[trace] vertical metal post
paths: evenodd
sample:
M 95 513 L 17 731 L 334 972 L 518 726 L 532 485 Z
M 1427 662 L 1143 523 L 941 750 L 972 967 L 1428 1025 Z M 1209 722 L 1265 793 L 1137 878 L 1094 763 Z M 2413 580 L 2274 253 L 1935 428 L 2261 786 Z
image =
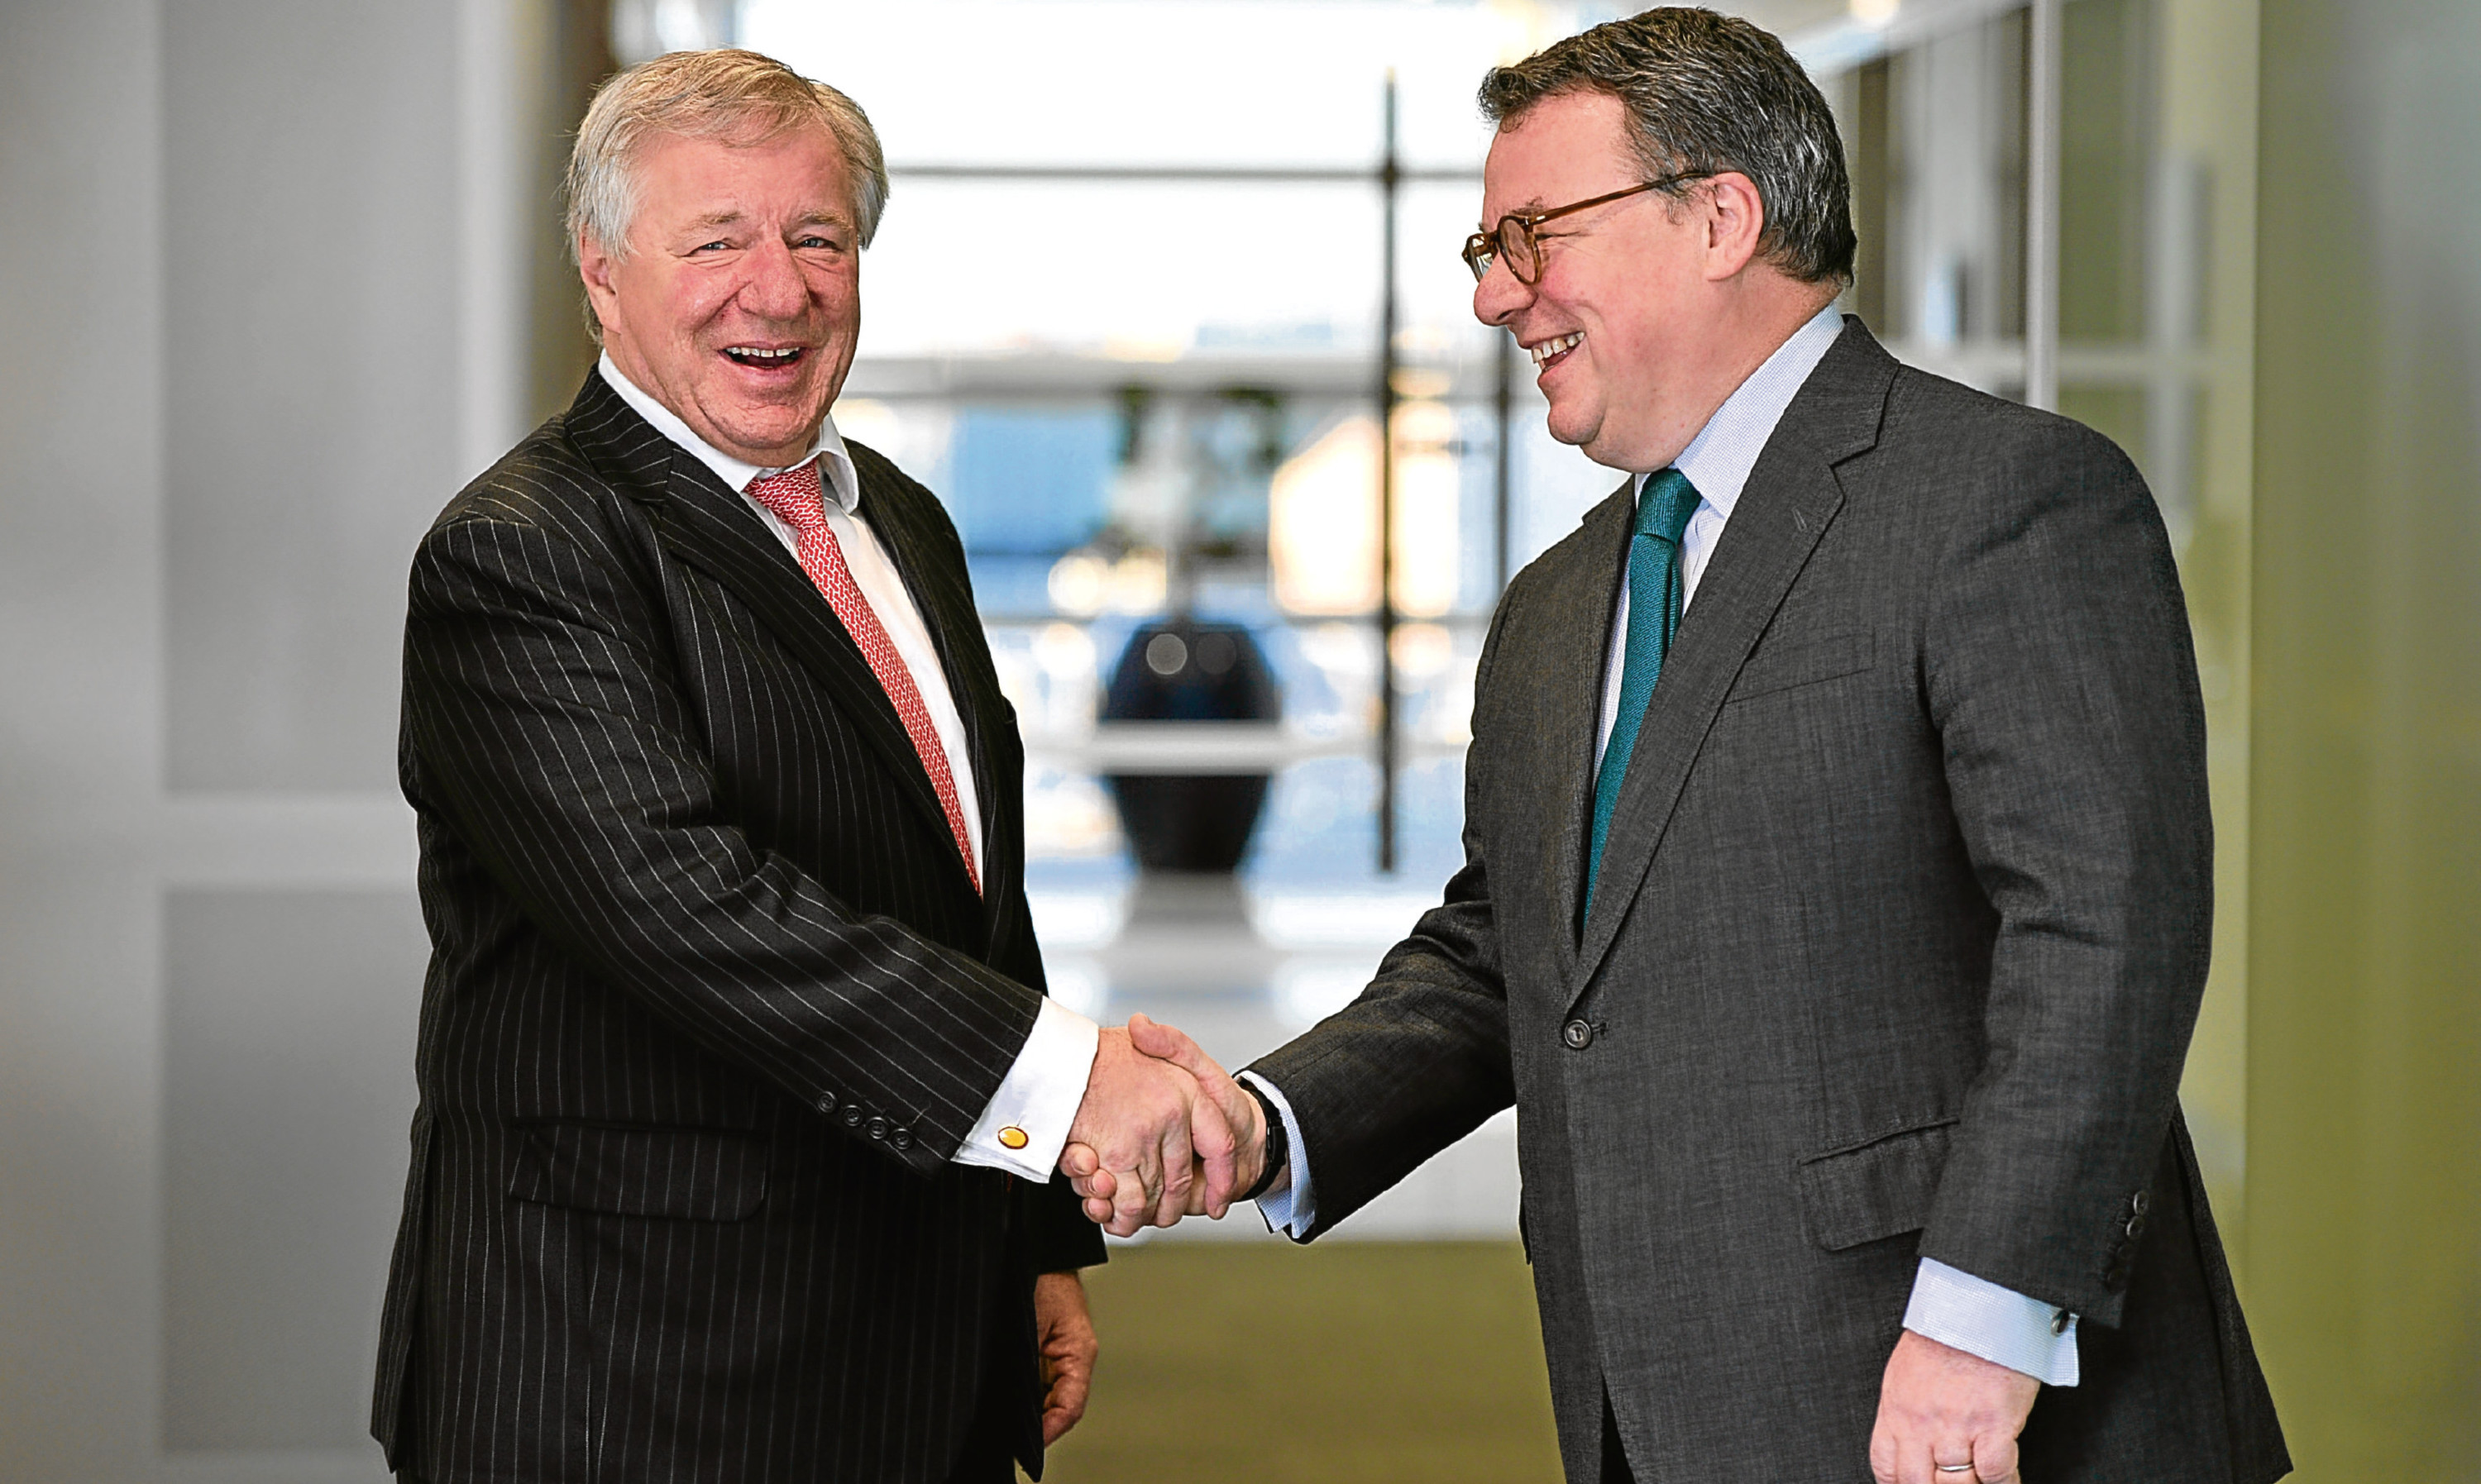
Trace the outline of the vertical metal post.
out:
M 1494 411 L 1496 423 L 1494 486 L 1494 595 L 1503 593 L 1511 578 L 1512 545 L 1512 402 L 1515 369 L 1515 345 L 1512 335 L 1504 338 L 1495 332 L 1489 337 L 1495 353 Z
M 2034 407 L 2055 411 L 2058 392 L 2060 200 L 2063 67 L 2063 0 L 2030 0 L 2028 18 L 2025 249 L 2024 403 Z
M 1387 73 L 1383 94 L 1383 152 L 1379 171 L 1382 197 L 1381 299 L 1376 395 L 1380 435 L 1378 520 L 1377 698 L 1379 793 L 1377 818 L 1377 870 L 1384 874 L 1396 870 L 1398 765 L 1398 713 L 1393 649 L 1397 618 L 1393 588 L 1396 461 L 1394 416 L 1397 406 L 1397 224 L 1400 171 L 1397 154 L 1397 80 L 1392 67 Z

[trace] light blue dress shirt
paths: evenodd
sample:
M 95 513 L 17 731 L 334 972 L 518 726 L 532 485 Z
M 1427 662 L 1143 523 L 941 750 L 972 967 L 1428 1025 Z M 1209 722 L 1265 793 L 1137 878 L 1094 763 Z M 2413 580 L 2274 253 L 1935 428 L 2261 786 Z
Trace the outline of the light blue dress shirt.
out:
M 1684 533 L 1682 558 L 1684 612 L 1694 600 L 1699 580 L 1757 460 L 1782 416 L 1843 328 L 1841 316 L 1830 305 L 1801 326 L 1732 394 L 1674 462 L 1699 492 L 1702 500 Z M 1920 1262 L 1904 1320 L 1904 1328 L 2057 1386 L 2075 1386 L 2079 1379 L 2076 1315 L 1925 1257 Z M 1268 1226 L 1298 1238 L 1316 1220 L 1308 1152 L 1296 1119 L 1280 1091 L 1252 1072 L 1241 1074 L 1272 1101 L 1286 1126 L 1293 1175 L 1288 1190 L 1257 1203 Z M 1620 585 L 1596 749 L 1597 767 L 1616 718 L 1628 612 L 1627 584 Z

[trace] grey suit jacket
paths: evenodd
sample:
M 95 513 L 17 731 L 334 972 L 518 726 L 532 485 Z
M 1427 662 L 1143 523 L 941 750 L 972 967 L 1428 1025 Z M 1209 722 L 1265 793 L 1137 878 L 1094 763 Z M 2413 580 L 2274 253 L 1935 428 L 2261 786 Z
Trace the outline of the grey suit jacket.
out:
M 2288 1468 L 2177 1110 L 2176 1090 L 2207 965 L 2211 851 L 2201 706 L 2180 586 L 2162 526 L 2141 479 L 2118 449 L 2084 428 L 1899 366 L 1853 321 L 1796 398 L 1755 467 L 1679 632 L 1633 750 L 1593 901 L 1580 901 L 1603 669 L 1632 507 L 1626 485 L 1514 581 L 1481 660 L 1467 772 L 1466 865 L 1356 1002 L 1257 1065 L 1298 1113 L 1317 1181 L 1318 1236 L 1511 1100 L 1519 1106 L 1524 1209 L 1568 1475 L 1594 1479 L 1606 1393 L 1641 1479 L 1863 1479 L 1879 1379 L 1922 1255 L 2081 1314 L 2082 1386 L 2045 1392 L 2024 1439 L 2027 1478 L 2262 1481 Z

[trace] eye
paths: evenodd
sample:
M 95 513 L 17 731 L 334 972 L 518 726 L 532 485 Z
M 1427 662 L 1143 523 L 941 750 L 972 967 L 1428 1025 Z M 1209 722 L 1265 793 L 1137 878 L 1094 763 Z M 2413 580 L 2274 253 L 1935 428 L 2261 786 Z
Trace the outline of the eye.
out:
M 729 250 L 733 245 L 727 240 L 718 239 L 702 244 L 692 249 L 692 254 Z
M 837 238 L 818 233 L 809 233 L 796 240 L 794 246 L 799 249 L 838 251 L 843 249 L 843 244 Z

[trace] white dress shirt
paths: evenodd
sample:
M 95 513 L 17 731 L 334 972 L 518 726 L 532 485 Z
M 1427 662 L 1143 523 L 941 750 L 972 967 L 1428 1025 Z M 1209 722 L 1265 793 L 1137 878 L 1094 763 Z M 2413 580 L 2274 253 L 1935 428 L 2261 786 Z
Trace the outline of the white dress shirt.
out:
M 817 456 L 821 466 L 825 518 L 856 585 L 914 680 L 948 760 L 979 877 L 984 838 L 965 730 L 930 635 L 899 572 L 863 515 L 855 465 L 830 417 L 823 419 L 811 450 L 788 468 Z M 977 1124 L 953 1159 L 955 1162 L 1000 1168 L 1036 1182 L 1047 1182 L 1060 1155 L 1090 1074 L 1100 1036 L 1096 1023 L 1046 998 L 1026 1045 Z M 597 368 L 607 384 L 656 430 L 697 458 L 733 490 L 798 560 L 797 533 L 747 493 L 752 482 L 780 471 L 740 461 L 707 444 L 682 419 L 622 375 L 606 352 Z M 1023 1131 L 1025 1147 L 1009 1149 L 998 1136 L 1008 1127 Z
M 1804 324 L 1729 397 L 1672 464 L 1688 478 L 1701 499 L 1684 533 L 1681 557 L 1684 612 L 1755 463 L 1787 408 L 1843 329 L 1842 318 L 1831 305 Z M 1904 1322 L 1906 1328 L 2057 1386 L 2074 1386 L 2078 1378 L 2075 1315 L 1930 1259 L 1921 1259 Z M 1295 1117 L 1278 1090 L 1253 1074 L 1242 1074 L 1267 1093 L 1285 1121 L 1293 1179 L 1288 1191 L 1258 1203 L 1270 1226 L 1297 1237 L 1314 1223 L 1315 1211 L 1307 1154 Z M 1595 753 L 1597 769 L 1617 718 L 1629 609 L 1628 584 L 1619 583 Z M 1635 483 L 1640 494 L 1647 475 L 1638 474 Z

